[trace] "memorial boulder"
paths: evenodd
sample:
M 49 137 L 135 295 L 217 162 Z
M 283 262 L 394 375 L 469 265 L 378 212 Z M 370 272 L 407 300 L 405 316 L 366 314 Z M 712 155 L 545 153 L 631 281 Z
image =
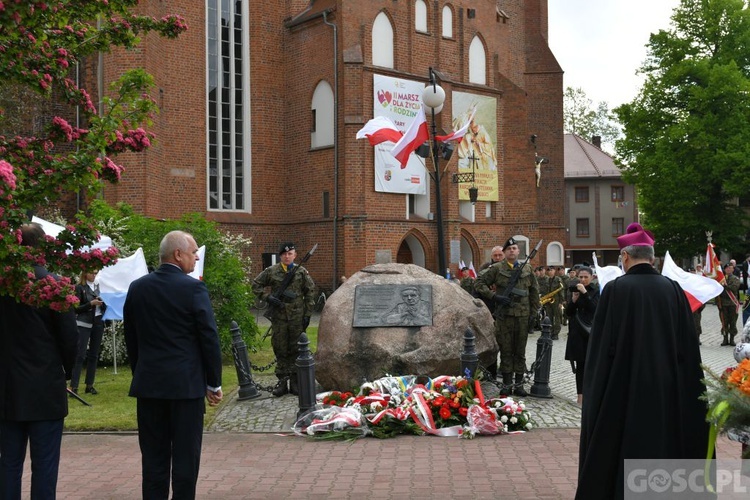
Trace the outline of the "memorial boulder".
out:
M 347 390 L 386 375 L 459 375 L 464 332 L 470 327 L 476 336 L 476 350 L 482 366 L 487 366 L 494 361 L 498 348 L 494 335 L 494 323 L 490 312 L 480 300 L 474 298 L 457 284 L 416 265 L 406 264 L 376 264 L 363 269 L 349 278 L 328 300 L 321 314 L 315 358 L 317 380 L 325 390 Z

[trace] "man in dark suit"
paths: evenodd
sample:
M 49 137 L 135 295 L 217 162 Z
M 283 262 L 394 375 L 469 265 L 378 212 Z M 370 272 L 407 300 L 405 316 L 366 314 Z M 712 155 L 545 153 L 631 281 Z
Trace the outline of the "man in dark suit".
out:
M 134 281 L 130 286 L 124 306 L 124 334 L 133 377 L 129 395 L 137 398 L 137 416 L 140 448 L 142 455 L 142 494 L 144 499 L 168 499 L 171 466 L 173 499 L 194 499 L 200 460 L 206 396 L 210 405 L 217 405 L 223 397 L 221 386 L 221 354 L 217 328 L 205 283 L 186 275 L 193 271 L 198 257 L 198 247 L 192 235 L 181 231 L 172 231 L 163 238 L 159 251 L 161 265 L 157 270 Z
M 55 499 L 64 418 L 68 413 L 66 386 L 75 362 L 78 338 L 75 314 L 72 309 L 65 313 L 56 312 L 46 307 L 37 308 L 18 302 L 12 297 L 3 294 L 0 298 L 0 499 L 20 500 L 23 468 L 28 443 L 31 449 L 32 462 L 31 497 L 35 499 Z M 41 225 L 32 223 L 21 226 L 22 244 L 34 248 L 45 237 Z M 59 279 L 40 266 L 34 266 L 35 280 L 50 276 Z

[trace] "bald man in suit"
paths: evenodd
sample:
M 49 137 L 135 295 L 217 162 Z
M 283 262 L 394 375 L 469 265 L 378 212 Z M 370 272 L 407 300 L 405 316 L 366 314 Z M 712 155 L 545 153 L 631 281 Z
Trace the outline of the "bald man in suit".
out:
M 139 440 L 142 456 L 142 494 L 144 499 L 168 499 L 171 468 L 173 498 L 194 498 L 200 461 L 205 405 L 204 396 L 212 406 L 221 402 L 221 354 L 216 323 L 205 283 L 189 276 L 199 258 L 197 244 L 190 234 L 174 230 L 164 237 L 160 246 L 160 267 L 152 273 L 135 280 L 130 286 L 124 307 L 124 332 L 133 378 L 129 395 L 137 398 L 137 413 Z

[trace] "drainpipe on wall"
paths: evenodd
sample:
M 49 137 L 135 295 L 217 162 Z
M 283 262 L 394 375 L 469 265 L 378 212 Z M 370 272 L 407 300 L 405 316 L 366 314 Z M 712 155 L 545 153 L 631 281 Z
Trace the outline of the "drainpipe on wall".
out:
M 333 28 L 333 43 L 334 57 L 333 61 L 334 75 L 334 174 L 333 178 L 334 186 L 334 192 L 333 203 L 334 207 L 333 218 L 333 240 L 332 244 L 333 262 L 332 270 L 333 268 L 332 290 L 336 290 L 338 281 L 338 268 L 337 264 L 338 254 L 338 189 L 339 152 L 338 129 L 339 115 L 338 108 L 338 59 L 337 36 L 337 25 L 328 21 L 328 11 L 323 11 L 323 20 L 325 24 Z

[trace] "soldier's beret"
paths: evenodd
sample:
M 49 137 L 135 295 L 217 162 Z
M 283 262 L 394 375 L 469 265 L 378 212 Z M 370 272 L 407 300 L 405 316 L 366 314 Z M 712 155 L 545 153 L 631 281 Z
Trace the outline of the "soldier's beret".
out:
M 288 242 L 282 244 L 279 248 L 278 255 L 281 255 L 287 252 L 295 249 L 295 247 L 294 243 Z
M 517 241 L 512 237 L 505 242 L 502 248 L 504 252 L 508 247 L 515 245 L 517 245 Z

